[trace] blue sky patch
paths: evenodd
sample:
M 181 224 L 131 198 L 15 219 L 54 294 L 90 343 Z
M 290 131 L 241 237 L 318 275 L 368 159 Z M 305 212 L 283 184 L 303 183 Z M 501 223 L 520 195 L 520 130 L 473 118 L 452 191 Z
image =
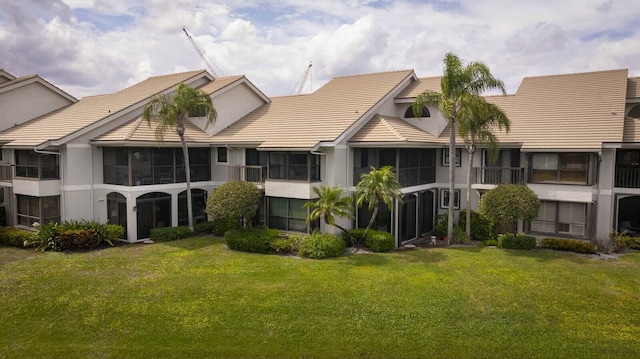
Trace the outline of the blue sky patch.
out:
M 633 30 L 620 30 L 609 29 L 592 33 L 591 33 L 581 37 L 581 41 L 591 41 L 600 38 L 605 38 L 611 41 L 618 41 L 626 39 L 633 36 Z
M 105 32 L 130 28 L 135 24 L 135 17 L 128 15 L 108 15 L 87 9 L 74 9 L 73 12 L 80 22 L 86 22 L 90 23 L 94 26 L 101 32 Z

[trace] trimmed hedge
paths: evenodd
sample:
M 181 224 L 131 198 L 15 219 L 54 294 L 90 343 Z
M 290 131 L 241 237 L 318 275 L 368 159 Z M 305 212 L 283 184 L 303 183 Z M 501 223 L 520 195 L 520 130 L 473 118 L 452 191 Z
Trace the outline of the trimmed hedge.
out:
M 543 238 L 540 243 L 540 247 L 545 248 L 563 251 L 569 251 L 579 253 L 584 253 L 591 254 L 596 253 L 596 247 L 592 244 L 586 241 L 570 239 L 550 238 Z
M 537 242 L 535 237 L 522 234 L 504 234 L 499 237 L 499 244 L 501 248 L 508 249 L 515 249 L 530 250 L 536 248 Z
M 314 233 L 304 237 L 300 243 L 299 248 L 299 256 L 316 259 L 322 259 L 341 256 L 344 252 L 345 248 L 345 242 L 341 237 L 331 234 Z
M 150 230 L 150 239 L 155 242 L 164 242 L 187 238 L 193 235 L 191 231 L 188 226 L 178 226 L 176 227 L 167 227 L 155 228 Z
M 226 218 L 217 218 L 212 221 L 213 223 L 212 233 L 216 236 L 223 237 L 227 231 L 242 228 L 242 225 L 240 219 Z
M 375 252 L 388 252 L 394 249 L 395 245 L 395 239 L 391 233 L 387 232 L 370 229 L 367 233 L 367 238 L 364 238 L 364 245 L 371 250 Z M 349 230 L 349 233 L 360 242 L 362 241 L 362 236 L 364 232 L 364 228 L 355 228 Z M 352 245 L 351 241 L 348 235 L 343 232 L 342 237 L 347 247 L 351 247 Z
M 279 238 L 280 234 L 278 230 L 260 227 L 256 228 L 248 228 L 234 229 L 226 232 L 224 235 L 228 248 L 234 250 L 253 253 L 261 253 L 265 254 L 274 252 L 272 244 L 275 240 Z
M 35 234 L 35 232 L 27 230 L 10 227 L 0 227 L 0 243 L 8 246 L 19 247 L 24 247 L 25 241 L 31 240 Z
M 365 239 L 365 246 L 374 252 L 388 252 L 394 249 L 395 245 L 395 238 L 391 233 L 383 231 L 373 230 L 367 231 L 367 236 Z
M 214 222 L 213 221 L 209 221 L 207 222 L 203 222 L 195 224 L 194 225 L 194 233 L 197 234 L 211 234 L 213 231 L 214 226 Z

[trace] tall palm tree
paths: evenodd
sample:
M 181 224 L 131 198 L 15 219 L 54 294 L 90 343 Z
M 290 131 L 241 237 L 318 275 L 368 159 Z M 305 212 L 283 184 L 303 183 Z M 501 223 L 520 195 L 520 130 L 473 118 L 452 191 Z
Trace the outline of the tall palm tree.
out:
M 313 208 L 307 218 L 307 223 L 322 218 L 325 223 L 329 225 L 334 226 L 350 237 L 349 232 L 344 228 L 335 222 L 335 217 L 352 219 L 354 210 L 353 205 L 353 200 L 351 196 L 347 196 L 342 188 L 336 186 L 332 187 L 325 185 L 312 188 L 318 199 L 314 202 L 309 201 L 303 206 L 306 208 Z
M 506 91 L 503 82 L 492 75 L 487 65 L 481 62 L 470 62 L 465 66 L 459 57 L 452 53 L 447 53 L 443 60 L 443 75 L 441 79 L 441 92 L 437 92 L 428 90 L 418 95 L 412 106 L 415 116 L 419 118 L 425 106 L 437 106 L 442 115 L 447 119 L 450 130 L 449 145 L 449 190 L 447 242 L 450 243 L 453 236 L 453 231 L 455 180 L 455 148 L 456 144 L 455 133 L 458 123 L 458 114 L 472 108 L 474 103 L 485 100 L 480 96 L 484 91 L 497 89 L 506 95 Z
M 463 112 L 459 114 L 459 132 L 467 144 L 468 156 L 466 199 L 466 219 L 465 234 L 469 239 L 471 235 L 471 190 L 473 159 L 477 144 L 486 144 L 488 148 L 487 152 L 490 162 L 495 162 L 499 153 L 499 142 L 494 133 L 495 130 L 504 130 L 508 132 L 510 128 L 510 121 L 505 113 L 496 105 L 483 101 L 479 101 L 471 109 L 467 109 Z
M 190 114 L 207 117 L 206 126 L 215 122 L 217 114 L 210 97 L 202 91 L 188 86 L 181 83 L 177 87 L 175 93 L 169 94 L 163 94 L 153 97 L 145 106 L 143 112 L 143 119 L 145 119 L 150 127 L 152 120 L 158 121 L 158 125 L 155 130 L 155 136 L 158 141 L 163 142 L 165 133 L 170 130 L 174 129 L 179 136 L 183 152 L 187 190 L 188 227 L 193 231 L 193 218 L 190 165 L 189 161 L 188 148 L 184 137 L 185 129 L 185 124 Z
M 379 201 L 382 200 L 391 210 L 396 200 L 399 202 L 402 200 L 400 191 L 401 185 L 396 176 L 391 166 L 385 166 L 379 169 L 372 167 L 370 172 L 362 174 L 360 180 L 356 186 L 356 206 L 361 207 L 367 202 L 369 210 L 373 210 L 371 218 L 361 238 L 365 238 L 368 231 L 374 223 L 378 213 L 379 207 Z

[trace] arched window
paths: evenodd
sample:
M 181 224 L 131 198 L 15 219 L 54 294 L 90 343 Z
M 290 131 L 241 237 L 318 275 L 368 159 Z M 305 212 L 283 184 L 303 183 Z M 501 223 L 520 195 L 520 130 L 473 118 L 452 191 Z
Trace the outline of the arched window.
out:
M 206 205 L 207 195 L 207 191 L 200 189 L 192 189 L 192 209 L 194 220 L 194 224 L 196 224 L 207 221 Z M 178 195 L 178 225 L 188 225 L 187 196 L 187 191 L 185 190 Z
M 154 228 L 170 227 L 172 223 L 171 216 L 171 194 L 160 192 L 153 192 L 141 196 L 136 199 L 137 221 L 137 234 L 139 239 L 149 238 L 150 230 Z
M 405 112 L 404 117 L 405 118 L 416 118 L 413 111 L 412 106 L 409 106 Z M 420 117 L 423 118 L 430 117 L 430 113 L 427 107 L 423 107 L 422 112 Z
M 628 114 L 628 118 L 629 117 L 637 119 L 640 119 L 640 105 L 637 105 L 631 109 Z

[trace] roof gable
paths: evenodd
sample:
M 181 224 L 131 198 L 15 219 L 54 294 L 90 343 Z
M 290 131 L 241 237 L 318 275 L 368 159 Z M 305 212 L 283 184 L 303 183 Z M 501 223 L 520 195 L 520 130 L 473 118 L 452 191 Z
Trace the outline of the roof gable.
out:
M 11 91 L 17 88 L 23 87 L 33 83 L 39 83 L 53 92 L 71 102 L 77 102 L 78 100 L 74 97 L 66 92 L 37 75 L 29 75 L 11 79 L 11 80 L 4 82 L 0 82 L 0 94 Z
M 413 70 L 400 71 L 341 77 L 334 78 L 322 87 L 311 94 L 278 97 L 272 98 L 272 102 L 259 108 L 214 136 L 213 141 L 220 143 L 261 143 L 260 148 L 310 149 L 323 141 L 334 141 L 341 136 L 359 120 L 369 114 L 374 107 L 403 81 L 413 75 Z
M 6 146 L 25 147 L 30 147 L 48 143 L 59 144 L 96 127 L 104 122 L 117 117 L 126 112 L 141 109 L 148 99 L 157 94 L 167 91 L 181 83 L 206 75 L 204 70 L 195 71 L 152 77 L 139 83 L 112 94 L 86 97 L 74 104 L 53 113 L 42 116 L 0 133 L 0 142 L 6 142 Z

